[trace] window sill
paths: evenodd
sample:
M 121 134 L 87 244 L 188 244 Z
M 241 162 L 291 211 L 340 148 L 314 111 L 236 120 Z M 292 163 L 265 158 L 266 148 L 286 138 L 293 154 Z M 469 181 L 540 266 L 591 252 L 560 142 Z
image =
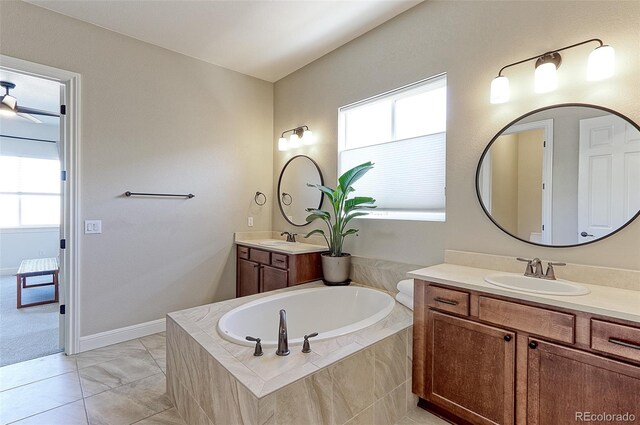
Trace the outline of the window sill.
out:
M 30 226 L 8 227 L 0 227 L 0 233 L 4 234 L 19 233 L 37 233 L 44 232 L 59 231 L 59 225 L 49 225 L 51 226 L 42 225 L 40 226 Z
M 412 212 L 390 211 L 374 211 L 376 212 L 371 212 L 366 216 L 357 217 L 355 220 L 361 219 L 368 220 L 385 220 L 408 221 L 444 222 L 446 221 L 446 212 Z

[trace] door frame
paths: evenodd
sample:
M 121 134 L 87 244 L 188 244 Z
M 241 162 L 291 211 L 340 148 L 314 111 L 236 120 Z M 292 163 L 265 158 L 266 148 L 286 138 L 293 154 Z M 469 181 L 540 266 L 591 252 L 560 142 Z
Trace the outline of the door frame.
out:
M 552 187 L 553 161 L 553 119 L 545 119 L 537 121 L 526 123 L 512 125 L 501 134 L 504 135 L 538 129 L 543 130 L 544 136 L 543 161 L 542 168 L 542 177 L 544 188 L 542 191 L 542 214 L 541 221 L 543 228 L 541 231 L 543 244 L 552 244 L 552 228 L 552 219 L 553 191 Z
M 81 76 L 77 73 L 0 54 L 0 68 L 19 73 L 58 82 L 63 85 L 66 95 L 66 137 L 60 141 L 63 146 L 63 161 L 67 177 L 66 195 L 63 200 L 64 206 L 64 214 L 61 225 L 65 232 L 66 246 L 64 260 L 61 266 L 66 276 L 64 288 L 65 315 L 64 324 L 64 352 L 69 355 L 79 353 L 79 347 L 80 325 L 79 321 L 80 279 L 80 237 L 81 232 L 80 223 L 80 149 L 81 129 L 80 102 Z

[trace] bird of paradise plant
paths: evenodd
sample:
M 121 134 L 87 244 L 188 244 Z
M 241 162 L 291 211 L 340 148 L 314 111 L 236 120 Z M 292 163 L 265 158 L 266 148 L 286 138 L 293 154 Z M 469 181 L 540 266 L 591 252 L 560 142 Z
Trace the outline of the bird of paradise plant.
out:
M 305 210 L 311 214 L 305 220 L 309 223 L 321 218 L 327 226 L 328 230 L 326 233 L 323 229 L 315 229 L 308 233 L 306 237 L 316 234 L 322 235 L 327 243 L 330 257 L 340 257 L 348 254 L 343 254 L 343 245 L 345 237 L 349 235 L 357 234 L 359 230 L 354 228 L 346 228 L 350 221 L 357 217 L 367 215 L 366 209 L 376 208 L 375 199 L 371 197 L 357 196 L 349 198 L 350 194 L 355 191 L 352 185 L 374 167 L 370 161 L 352 168 L 341 175 L 338 180 L 338 186 L 334 189 L 320 184 L 308 184 L 308 186 L 317 188 L 326 196 L 332 208 L 332 212 L 311 208 Z

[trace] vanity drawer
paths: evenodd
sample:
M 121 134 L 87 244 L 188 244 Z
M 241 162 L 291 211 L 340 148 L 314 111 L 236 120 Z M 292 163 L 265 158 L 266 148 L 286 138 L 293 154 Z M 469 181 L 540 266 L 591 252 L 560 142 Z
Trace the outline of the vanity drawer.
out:
M 241 258 L 245 259 L 249 259 L 249 248 L 247 247 L 242 246 L 238 246 L 238 257 Z
M 575 316 L 571 314 L 563 313 L 536 307 L 529 306 L 482 296 L 479 296 L 479 319 L 483 321 L 530 333 L 558 341 L 569 343 L 574 343 Z
M 598 351 L 611 354 L 638 362 L 640 362 L 640 328 L 636 328 L 628 326 L 592 319 L 591 322 L 591 348 Z
M 283 254 L 276 253 L 272 253 L 271 256 L 271 265 L 275 267 L 283 269 L 287 269 L 288 263 L 288 256 Z
M 467 316 L 469 315 L 469 293 L 443 288 L 429 285 L 427 288 L 427 306 L 440 310 Z
M 266 251 L 264 251 L 257 249 L 252 248 L 251 247 L 249 256 L 250 260 L 265 264 L 270 264 L 270 257 L 271 253 Z

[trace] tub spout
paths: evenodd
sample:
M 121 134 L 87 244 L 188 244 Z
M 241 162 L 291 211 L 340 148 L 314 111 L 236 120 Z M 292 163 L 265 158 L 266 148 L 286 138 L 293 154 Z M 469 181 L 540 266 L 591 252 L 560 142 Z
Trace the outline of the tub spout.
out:
M 279 318 L 278 341 L 278 347 L 275 355 L 284 356 L 288 355 L 291 352 L 288 348 L 288 337 L 287 333 L 286 312 L 284 309 L 281 309 L 279 313 Z

